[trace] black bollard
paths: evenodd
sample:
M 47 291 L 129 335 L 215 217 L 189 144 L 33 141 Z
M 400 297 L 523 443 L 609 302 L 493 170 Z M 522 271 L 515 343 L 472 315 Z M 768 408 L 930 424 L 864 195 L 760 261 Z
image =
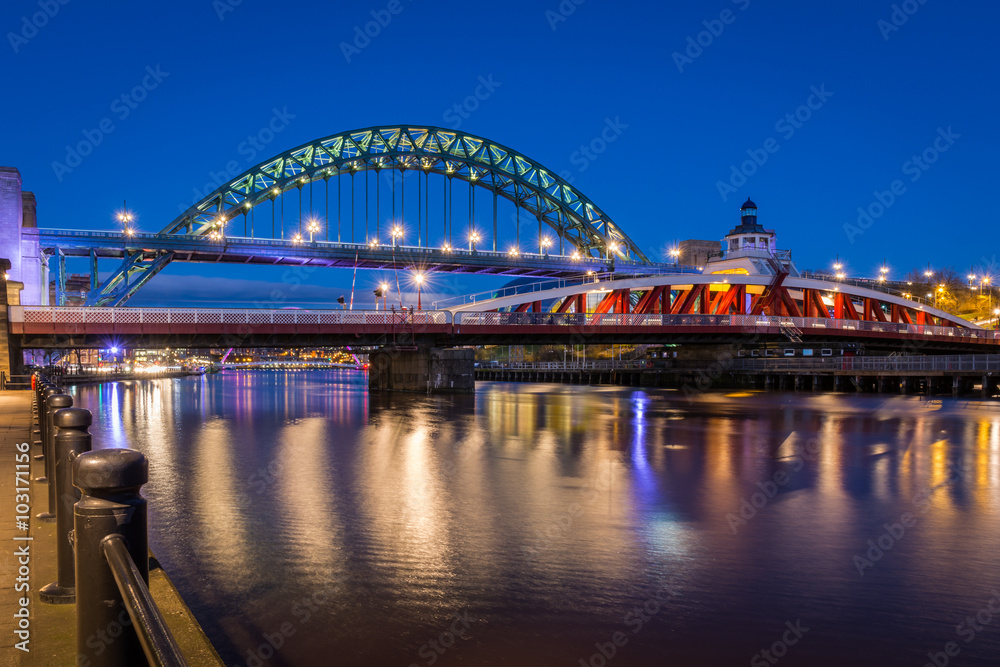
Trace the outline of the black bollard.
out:
M 142 647 L 105 554 L 105 542 L 112 536 L 121 536 L 142 579 L 148 585 L 147 502 L 140 494 L 140 487 L 148 481 L 148 461 L 140 452 L 128 449 L 105 449 L 82 453 L 73 463 L 73 482 L 81 492 L 81 498 L 74 508 L 74 527 L 76 558 L 77 636 L 77 655 L 93 667 L 115 667 L 147 664 Z
M 39 438 L 34 443 L 41 446 L 42 450 L 37 460 L 45 460 L 46 425 L 46 401 L 48 397 L 55 395 L 60 392 L 53 387 L 45 386 L 42 390 L 40 397 L 40 403 L 38 419 L 38 430 Z M 47 483 L 47 463 L 41 476 L 35 478 L 35 482 Z
M 75 563 L 72 536 L 75 504 L 80 498 L 80 490 L 73 485 L 73 463 L 78 456 L 91 450 L 92 437 L 87 428 L 92 424 L 92 416 L 89 410 L 78 408 L 67 408 L 56 411 L 52 422 L 57 430 L 54 440 L 54 481 L 58 502 L 56 509 L 57 525 L 56 531 L 58 574 L 57 582 L 46 585 L 40 591 L 40 600 L 53 604 L 70 604 L 76 601 L 75 582 Z
M 49 396 L 45 402 L 46 409 L 43 414 L 45 427 L 43 433 L 43 453 L 45 457 L 45 476 L 48 483 L 48 511 L 35 516 L 42 522 L 54 522 L 56 518 L 56 491 L 54 479 L 54 447 L 53 440 L 55 433 L 53 422 L 55 412 L 61 409 L 72 407 L 73 403 L 72 397 L 60 393 Z

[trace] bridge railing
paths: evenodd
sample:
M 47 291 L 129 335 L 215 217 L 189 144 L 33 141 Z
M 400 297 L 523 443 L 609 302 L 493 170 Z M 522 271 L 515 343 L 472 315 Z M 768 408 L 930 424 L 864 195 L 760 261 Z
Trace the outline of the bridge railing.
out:
M 49 307 L 45 306 L 11 306 L 10 310 L 11 322 L 58 324 L 119 324 L 123 325 L 150 324 L 169 324 L 246 325 L 250 326 L 273 325 L 443 325 L 453 322 L 449 311 L 398 311 L 321 310 L 213 309 L 177 308 L 166 309 L 152 308 Z
M 901 372 L 936 371 L 973 371 L 991 372 L 1000 371 L 1000 355 L 935 355 L 933 356 L 904 356 L 888 357 L 874 356 L 832 357 L 813 359 L 753 359 L 739 358 L 733 360 L 729 369 L 783 372 L 792 371 L 868 371 Z
M 597 370 L 638 369 L 651 367 L 651 362 L 644 360 L 613 361 L 607 360 L 590 361 L 542 362 L 518 362 L 480 363 L 479 370 Z
M 743 328 L 768 328 L 795 327 L 807 333 L 817 333 L 817 329 L 849 330 L 870 332 L 943 336 L 983 340 L 993 340 L 998 338 L 998 331 L 943 326 L 823 318 L 780 317 L 760 315 L 687 315 L 651 314 L 536 313 L 481 312 L 460 312 L 455 314 L 455 325 L 504 326 L 531 326 L 546 325 L 579 326 L 635 327 L 650 326 L 729 326 Z

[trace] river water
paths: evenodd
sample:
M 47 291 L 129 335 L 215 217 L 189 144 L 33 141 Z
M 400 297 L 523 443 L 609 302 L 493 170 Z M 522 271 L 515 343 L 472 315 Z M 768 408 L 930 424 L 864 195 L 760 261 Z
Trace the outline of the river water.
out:
M 150 545 L 228 665 L 594 665 L 925 665 L 997 665 L 1000 654 L 1000 405 L 904 397 L 742 392 L 686 396 L 676 391 L 535 384 L 479 383 L 475 396 L 369 395 L 364 374 L 348 371 L 253 372 L 75 388 L 76 405 L 95 411 L 94 447 L 134 447 L 150 457 Z

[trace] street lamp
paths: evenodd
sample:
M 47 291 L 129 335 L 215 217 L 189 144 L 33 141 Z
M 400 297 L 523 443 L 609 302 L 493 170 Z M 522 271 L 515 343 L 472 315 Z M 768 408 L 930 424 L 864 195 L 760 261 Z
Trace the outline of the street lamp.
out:
M 293 243 L 297 244 L 302 242 L 302 238 L 301 234 L 296 233 L 293 237 L 292 239 Z
M 480 240 L 480 236 L 478 232 L 473 231 L 469 233 L 470 251 L 475 253 L 475 246 L 476 242 Z
M 424 281 L 424 277 L 422 273 L 417 273 L 414 278 L 418 288 L 418 302 L 417 306 L 418 310 L 422 310 L 421 293 L 422 284 Z
M 402 239 L 403 235 L 403 230 L 402 226 L 398 225 L 394 225 L 391 230 L 391 234 L 393 241 L 393 246 L 396 247 L 397 245 L 397 239 Z
M 451 253 L 452 249 L 451 245 L 448 243 L 444 243 L 442 246 L 442 250 L 447 253 Z
M 669 253 L 670 257 L 672 258 L 675 265 L 679 264 L 679 257 L 681 253 L 680 249 L 677 246 L 670 248 Z
M 516 246 L 509 248 L 508 254 L 509 256 L 514 257 L 515 257 L 519 256 L 519 252 L 517 247 Z
M 117 219 L 123 226 L 123 233 L 127 236 L 131 236 L 136 232 L 132 226 L 135 219 L 135 214 L 127 209 L 126 201 L 123 199 L 123 209 L 116 215 Z
M 540 237 L 540 254 L 547 254 L 547 250 L 552 244 L 552 240 L 547 237 Z
M 307 230 L 310 235 L 310 244 L 314 241 L 314 234 L 320 231 L 320 226 L 318 222 L 315 218 L 311 218 L 307 226 Z

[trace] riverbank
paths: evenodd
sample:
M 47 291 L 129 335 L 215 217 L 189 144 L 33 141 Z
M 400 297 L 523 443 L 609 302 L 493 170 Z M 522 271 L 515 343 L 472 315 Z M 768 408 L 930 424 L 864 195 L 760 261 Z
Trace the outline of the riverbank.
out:
M 34 518 L 47 504 L 47 484 L 33 482 L 34 478 L 43 474 L 44 462 L 32 459 L 41 447 L 24 444 L 31 442 L 31 393 L 24 391 L 0 391 L 0 539 L 9 543 L 0 565 L 0 666 L 39 666 L 76 664 L 75 605 L 54 605 L 41 603 L 37 593 L 41 587 L 57 579 L 56 528 L 55 523 L 41 523 Z M 149 590 L 189 663 L 193 665 L 223 665 L 222 661 L 167 575 L 151 555 L 149 567 Z M 27 512 L 17 504 L 25 500 L 27 494 Z M 22 524 L 24 516 L 31 517 Z

